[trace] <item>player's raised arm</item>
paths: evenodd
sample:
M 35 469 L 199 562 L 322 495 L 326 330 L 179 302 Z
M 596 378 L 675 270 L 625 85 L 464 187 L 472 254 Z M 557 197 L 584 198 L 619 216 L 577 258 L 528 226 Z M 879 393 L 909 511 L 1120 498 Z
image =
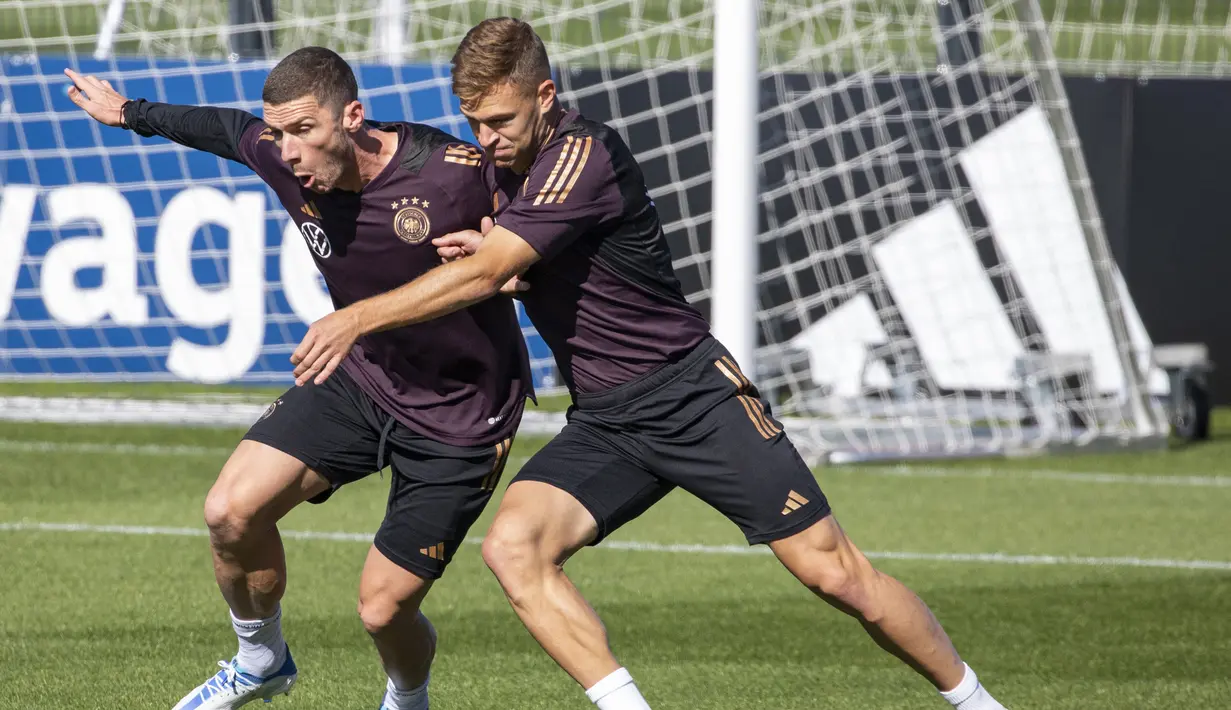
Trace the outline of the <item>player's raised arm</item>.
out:
M 157 135 L 194 149 L 206 151 L 227 159 L 243 163 L 239 147 L 241 138 L 246 130 L 261 121 L 257 117 L 245 111 L 207 106 L 177 105 L 149 102 L 143 99 L 130 100 L 118 93 L 107 80 L 65 69 L 65 73 L 75 85 L 69 88 L 69 98 L 90 116 L 104 125 L 126 128 L 146 137 Z

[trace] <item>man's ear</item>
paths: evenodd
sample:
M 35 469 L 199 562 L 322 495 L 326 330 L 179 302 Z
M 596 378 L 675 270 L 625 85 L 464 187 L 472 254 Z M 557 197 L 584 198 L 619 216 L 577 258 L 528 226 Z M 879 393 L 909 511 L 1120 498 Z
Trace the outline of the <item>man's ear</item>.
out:
M 341 120 L 343 129 L 347 132 L 353 133 L 361 129 L 364 125 L 365 113 L 364 107 L 360 101 L 356 100 L 349 103 L 344 107 Z
M 539 85 L 536 95 L 537 100 L 541 113 L 545 113 L 551 109 L 555 102 L 557 94 L 557 88 L 553 79 L 546 79 Z

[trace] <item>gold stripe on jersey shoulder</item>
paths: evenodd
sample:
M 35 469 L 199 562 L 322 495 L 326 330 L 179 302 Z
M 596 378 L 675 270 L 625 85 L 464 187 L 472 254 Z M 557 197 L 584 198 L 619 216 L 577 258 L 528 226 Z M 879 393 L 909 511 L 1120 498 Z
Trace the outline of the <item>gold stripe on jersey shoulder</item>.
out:
M 560 174 L 560 180 L 556 181 L 555 186 L 551 190 L 544 202 L 559 202 L 560 192 L 564 187 L 577 164 L 577 159 L 581 158 L 581 152 L 585 144 L 586 140 L 582 138 L 576 138 L 574 142 L 575 147 L 572 151 L 572 155 L 569 159 L 569 164 L 565 165 L 563 174 Z
M 473 146 L 466 144 L 451 144 L 446 147 L 445 152 L 444 162 L 464 165 L 472 167 L 480 166 L 482 155 L 481 151 Z
M 476 147 L 468 144 L 461 143 L 446 145 L 446 153 L 454 153 L 471 154 L 477 156 L 482 152 Z
M 571 192 L 588 160 L 592 146 L 593 138 L 587 135 L 583 140 L 584 145 L 580 159 L 567 184 L 555 199 L 555 203 L 561 203 L 565 201 Z
M 576 144 L 574 137 L 566 135 L 564 147 L 559 155 L 547 180 L 539 191 L 537 196 L 533 204 L 537 206 L 543 203 L 545 198 L 551 193 L 558 178 L 563 179 L 561 172 L 565 165 L 569 163 Z
M 573 170 L 582 151 L 583 147 L 584 139 L 579 137 L 568 137 L 573 146 L 570 156 L 561 173 L 559 178 L 552 187 L 550 191 L 544 196 L 544 203 L 549 204 L 556 201 L 563 187 L 566 183 Z

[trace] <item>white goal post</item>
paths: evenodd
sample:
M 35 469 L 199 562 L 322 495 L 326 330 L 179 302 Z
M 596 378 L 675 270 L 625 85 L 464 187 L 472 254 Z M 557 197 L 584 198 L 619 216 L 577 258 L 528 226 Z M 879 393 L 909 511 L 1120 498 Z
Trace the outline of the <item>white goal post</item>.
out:
M 1199 1 L 1198 17 L 1180 22 L 1156 2 L 1129 19 L 1103 4 L 1031 0 L 343 0 L 232 0 L 255 5 L 238 14 L 208 0 L 23 0 L 0 10 L 0 313 L 0 380 L 194 381 L 205 383 L 288 383 L 287 357 L 310 322 L 330 307 L 301 240 L 271 195 L 250 172 L 207 155 L 89 123 L 64 95 L 64 65 L 107 76 L 122 92 L 152 100 L 260 109 L 260 81 L 278 56 L 305 44 L 329 45 L 353 62 L 372 116 L 421 121 L 470 137 L 449 90 L 448 58 L 466 30 L 486 16 L 515 15 L 531 21 L 547 42 L 565 102 L 619 129 L 641 164 L 666 228 L 684 289 L 773 402 L 809 458 L 834 460 L 979 455 L 1160 443 L 1168 426 L 1157 399 L 1169 386 L 1108 246 L 1061 78 L 1064 72 L 1115 73 L 1220 72 L 1228 64 L 1220 25 Z M 558 386 L 551 357 L 525 320 L 539 388 Z M 245 32 L 267 38 L 276 50 L 266 58 L 235 50 Z M 255 24 L 231 28 L 232 16 L 256 17 Z

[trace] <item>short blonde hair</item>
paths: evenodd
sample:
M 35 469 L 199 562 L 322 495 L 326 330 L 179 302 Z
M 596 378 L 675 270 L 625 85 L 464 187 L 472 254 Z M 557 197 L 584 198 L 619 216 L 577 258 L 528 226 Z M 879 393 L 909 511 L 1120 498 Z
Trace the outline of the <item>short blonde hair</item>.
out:
M 482 100 L 498 87 L 507 83 L 530 93 L 534 92 L 543 81 L 551 78 L 551 70 L 545 47 L 541 39 L 528 23 L 515 18 L 502 17 L 485 20 L 468 31 L 452 58 L 453 91 L 465 105 L 472 105 Z

